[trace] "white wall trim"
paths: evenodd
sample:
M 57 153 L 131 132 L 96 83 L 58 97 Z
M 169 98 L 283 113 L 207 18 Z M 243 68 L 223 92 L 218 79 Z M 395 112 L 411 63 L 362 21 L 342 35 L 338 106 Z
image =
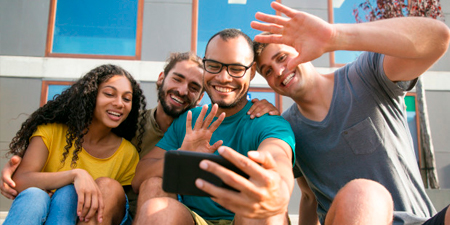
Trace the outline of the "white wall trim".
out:
M 132 74 L 136 80 L 156 82 L 159 74 L 163 69 L 165 62 L 161 61 L 116 60 L 67 58 L 37 57 L 11 56 L 0 56 L 0 77 L 22 77 L 39 78 L 51 80 L 73 80 L 77 79 L 94 67 L 104 64 L 116 64 L 121 66 Z M 422 76 L 425 90 L 431 90 L 450 91 L 450 71 L 428 71 Z M 260 75 L 256 75 L 251 84 L 252 87 L 268 87 L 267 82 Z M 317 67 L 318 73 L 328 73 L 333 72 L 336 68 Z

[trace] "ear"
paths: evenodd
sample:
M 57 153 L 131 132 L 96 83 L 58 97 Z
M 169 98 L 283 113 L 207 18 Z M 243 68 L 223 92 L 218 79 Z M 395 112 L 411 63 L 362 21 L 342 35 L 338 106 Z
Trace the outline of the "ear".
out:
M 251 75 L 250 80 L 253 80 L 254 76 L 255 78 L 256 72 L 256 62 L 254 62 L 251 67 L 250 69 L 251 71 L 250 70 L 251 74 L 249 75 Z
M 197 106 L 200 105 L 202 99 L 205 93 L 206 92 L 202 92 L 199 97 L 199 98 L 196 103 Z
M 157 84 L 158 86 L 161 85 L 165 77 L 164 72 L 161 72 L 158 77 Z

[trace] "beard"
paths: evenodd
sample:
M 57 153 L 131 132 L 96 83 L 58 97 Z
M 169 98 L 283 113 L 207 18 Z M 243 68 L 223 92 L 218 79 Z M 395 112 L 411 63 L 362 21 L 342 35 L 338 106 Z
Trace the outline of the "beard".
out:
M 196 101 L 190 101 L 187 96 L 181 96 L 178 91 L 170 91 L 166 92 L 164 88 L 164 80 L 158 89 L 158 99 L 160 102 L 165 113 L 166 114 L 173 118 L 176 118 L 188 110 L 195 107 L 196 105 Z M 170 94 L 174 95 L 176 96 L 189 104 L 186 107 L 182 108 L 177 108 L 168 104 L 166 100 L 166 97 Z

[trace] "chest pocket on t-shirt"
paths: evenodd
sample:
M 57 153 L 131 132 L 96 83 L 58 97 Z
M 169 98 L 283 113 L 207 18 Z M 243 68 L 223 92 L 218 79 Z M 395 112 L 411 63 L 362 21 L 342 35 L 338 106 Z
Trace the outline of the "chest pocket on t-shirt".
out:
M 381 138 L 370 117 L 345 130 L 341 134 L 341 135 L 350 147 L 355 154 L 369 154 L 376 150 L 382 142 Z

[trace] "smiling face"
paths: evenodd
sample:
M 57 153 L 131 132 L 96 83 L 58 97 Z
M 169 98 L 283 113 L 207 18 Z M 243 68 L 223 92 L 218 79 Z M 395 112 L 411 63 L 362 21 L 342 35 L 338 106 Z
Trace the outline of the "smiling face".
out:
M 257 58 L 257 63 L 260 73 L 266 80 L 271 88 L 279 94 L 292 97 L 302 88 L 308 83 L 307 75 L 308 67 L 313 66 L 309 62 L 298 65 L 294 70 L 290 71 L 287 70 L 287 63 L 298 55 L 297 51 L 293 48 L 289 46 L 281 44 L 268 44 Z
M 99 85 L 95 108 L 94 112 L 93 123 L 99 122 L 105 126 L 109 128 L 114 128 L 119 126 L 128 116 L 131 110 L 132 106 L 132 100 L 133 94 L 131 84 L 127 77 L 120 75 L 115 75 L 110 78 L 104 82 Z
M 178 62 L 166 75 L 162 74 L 158 80 L 159 85 L 158 92 L 158 99 L 165 113 L 173 118 L 177 117 L 186 111 L 196 106 L 197 102 L 200 98 L 202 93 L 203 71 L 196 63 L 188 60 Z
M 247 94 L 251 79 L 253 79 L 255 72 L 255 66 L 250 67 L 242 78 L 235 78 L 230 76 L 227 71 L 228 67 L 223 67 L 219 73 L 213 74 L 206 71 L 204 77 L 205 90 L 208 94 L 212 103 L 217 103 L 220 108 L 224 109 L 228 109 L 236 107 L 237 111 L 244 107 L 247 101 Z M 205 59 L 212 60 L 226 64 L 238 64 L 246 66 L 250 65 L 253 61 L 253 51 L 248 44 L 244 37 L 240 36 L 235 38 L 231 38 L 226 41 L 219 36 L 215 36 L 210 42 L 205 53 Z

